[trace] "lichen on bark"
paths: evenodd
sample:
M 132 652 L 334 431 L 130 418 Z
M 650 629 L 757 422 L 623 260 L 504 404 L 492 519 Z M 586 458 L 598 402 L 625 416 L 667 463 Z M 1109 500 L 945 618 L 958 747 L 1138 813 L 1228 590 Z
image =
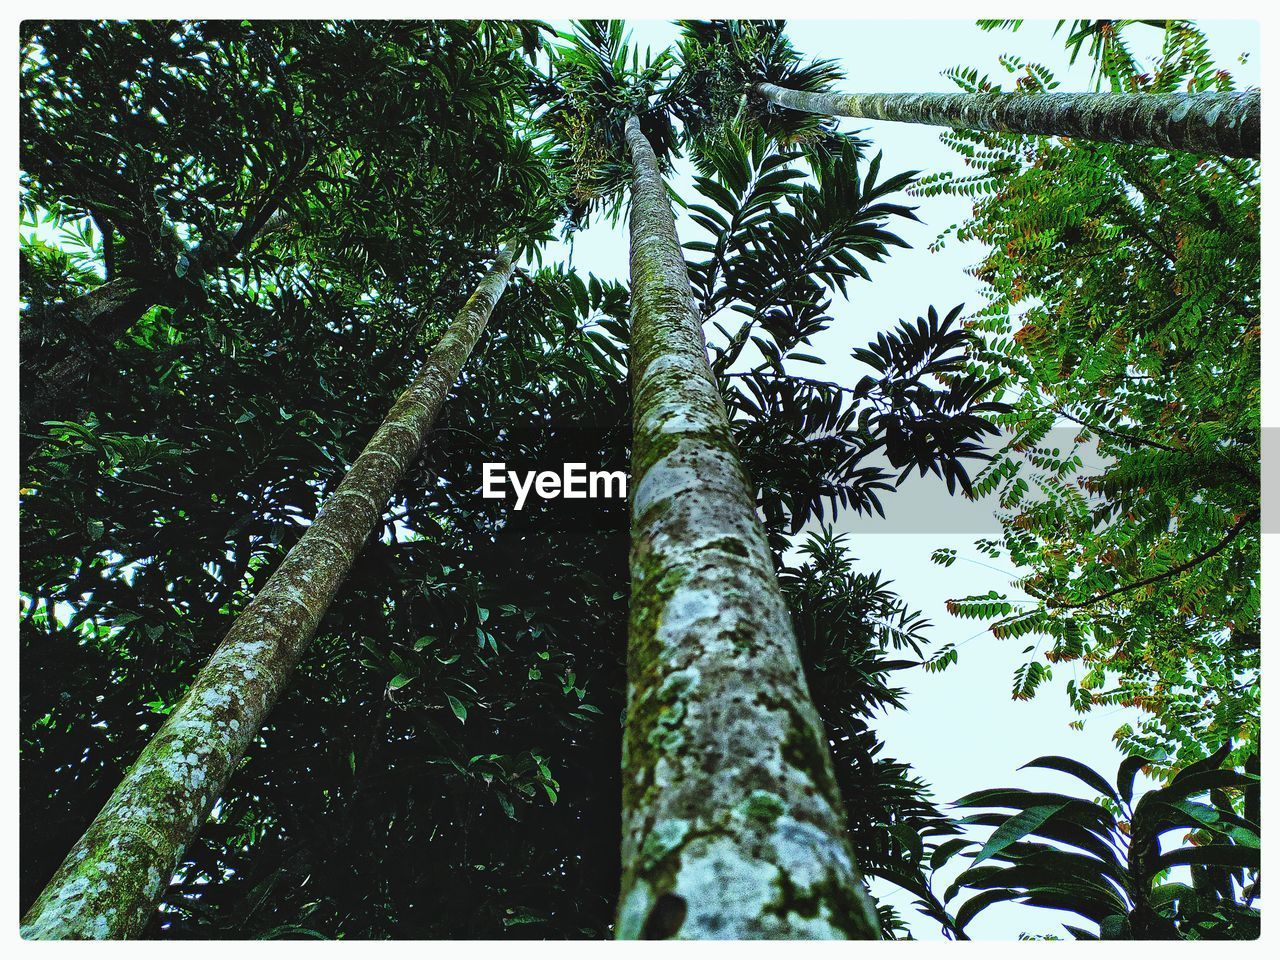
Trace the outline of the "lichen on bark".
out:
M 822 724 L 806 688 L 795 635 L 756 511 L 754 495 L 732 442 L 727 415 L 710 369 L 665 184 L 651 146 L 633 116 L 625 128 L 633 164 L 631 203 L 631 366 L 633 405 L 631 595 L 628 658 L 628 705 L 623 764 L 623 874 L 617 929 L 619 938 L 876 938 L 876 915 L 852 856 Z
M 182 855 L 284 688 L 362 546 L 382 518 L 385 506 L 418 452 L 464 362 L 471 353 L 510 277 L 516 248 L 503 250 L 333 493 L 326 500 L 315 519 L 239 617 L 185 695 L 147 746 L 22 920 L 21 935 L 28 939 L 124 938 L 141 934 Z
M 1130 94 L 1094 93 L 978 93 L 927 93 L 857 94 L 792 90 L 768 83 L 756 84 L 756 93 L 780 107 L 816 114 L 927 124 L 982 131 L 1070 137 L 1097 141 L 1151 146 L 1232 157 L 1259 158 L 1261 105 L 1259 92 L 1140 93 Z

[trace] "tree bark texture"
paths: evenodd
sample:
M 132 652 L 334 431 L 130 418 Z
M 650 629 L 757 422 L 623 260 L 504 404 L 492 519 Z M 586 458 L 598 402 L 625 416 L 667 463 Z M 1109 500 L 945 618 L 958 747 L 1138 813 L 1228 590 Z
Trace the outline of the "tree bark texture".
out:
M 1233 157 L 1258 158 L 1260 154 L 1261 105 L 1259 92 L 1138 94 L 1078 93 L 1005 94 L 924 93 L 860 94 L 804 92 L 761 82 L 753 88 L 759 95 L 779 106 L 807 113 L 926 124 L 981 131 L 1067 137 L 1096 141 L 1149 146 Z
M 876 915 L 852 856 L 825 733 L 805 683 L 797 642 L 755 506 L 755 498 L 731 439 L 727 414 L 710 369 L 667 192 L 653 149 L 633 116 L 625 129 L 633 164 L 631 203 L 631 366 L 633 405 L 631 593 L 628 662 L 629 688 L 623 764 L 623 874 L 617 928 L 618 938 L 876 938 Z
M 278 698 L 366 539 L 378 527 L 392 493 L 415 458 L 465 360 L 471 353 L 510 277 L 515 250 L 509 246 L 497 259 L 331 496 L 326 499 L 316 518 L 232 627 L 183 699 L 144 750 L 23 919 L 20 933 L 27 939 L 125 938 L 141 934 L 188 845 Z

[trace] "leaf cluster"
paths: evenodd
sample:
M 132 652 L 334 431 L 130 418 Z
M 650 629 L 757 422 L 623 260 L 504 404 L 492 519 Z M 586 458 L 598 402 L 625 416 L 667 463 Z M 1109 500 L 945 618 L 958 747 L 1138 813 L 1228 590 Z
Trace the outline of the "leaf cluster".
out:
M 1258 676 L 1260 436 L 1259 190 L 1257 165 L 1119 145 L 959 132 L 945 135 L 973 173 L 925 177 L 917 193 L 973 197 L 973 216 L 940 239 L 977 240 L 989 250 L 974 270 L 988 297 L 970 325 L 984 345 L 972 355 L 971 373 L 1004 378 L 1003 448 L 974 482 L 974 493 L 996 497 L 1003 535 L 977 544 L 986 557 L 1005 557 L 1026 573 L 1016 584 L 1034 603 L 1015 612 L 1002 595 L 957 599 L 952 612 L 991 620 L 997 638 L 1047 638 L 1045 659 L 1020 668 L 1014 696 L 1031 696 L 1059 662 L 1078 671 L 1067 686 L 1073 707 L 1083 714 L 1096 707 L 1137 707 L 1147 718 L 1121 727 L 1115 736 L 1122 748 L 1170 765 L 1204 757 L 1207 745 L 1230 736 L 1244 753 L 1258 737 Z M 1146 73 L 1121 51 L 1122 22 L 1081 21 L 1071 28 L 1070 45 L 1077 53 L 1085 42 L 1115 89 L 1157 92 L 1231 89 L 1231 76 L 1213 66 L 1202 31 L 1177 20 L 1166 25 L 1163 51 Z M 1007 56 L 1003 65 L 1021 91 L 1049 90 L 1057 84 L 1046 68 Z M 998 90 L 999 84 L 968 68 L 951 74 L 964 90 Z
M 976 891 L 946 918 L 953 933 L 960 934 L 983 909 L 997 902 L 1012 901 L 1073 913 L 1095 925 L 1095 930 L 1065 926 L 1076 939 L 1147 939 L 1200 940 L 1255 939 L 1259 933 L 1259 912 L 1255 904 L 1259 866 L 1259 782 L 1256 774 L 1222 767 L 1232 749 L 1228 742 L 1203 760 L 1185 767 L 1165 786 L 1134 796 L 1135 778 L 1150 762 L 1141 756 L 1128 757 L 1120 766 L 1114 785 L 1086 764 L 1063 757 L 1042 757 L 1024 766 L 1063 772 L 1081 781 L 1099 796 L 1095 801 L 1068 794 L 1009 788 L 980 790 L 959 800 L 958 806 L 988 810 L 964 818 L 960 823 L 994 828 L 977 852 L 972 841 L 952 840 L 936 862 L 937 870 L 959 853 L 971 864 L 949 886 L 942 901 L 947 904 L 963 890 Z M 1164 842 L 1180 830 L 1183 847 Z M 1174 871 L 1189 873 L 1190 884 L 1175 876 Z

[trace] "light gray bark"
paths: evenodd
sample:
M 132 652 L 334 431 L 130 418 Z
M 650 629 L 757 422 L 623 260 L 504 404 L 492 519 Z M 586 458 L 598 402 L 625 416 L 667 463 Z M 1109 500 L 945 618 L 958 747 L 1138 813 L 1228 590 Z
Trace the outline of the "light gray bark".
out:
M 1259 92 L 1139 94 L 1082 93 L 1001 94 L 927 93 L 862 94 L 804 92 L 759 82 L 755 92 L 780 107 L 816 114 L 927 124 L 972 130 L 1068 137 L 1105 142 L 1152 146 L 1233 157 L 1259 158 L 1261 106 Z
M 27 939 L 123 938 L 141 934 L 182 856 L 284 688 L 364 542 L 380 523 L 388 500 L 417 454 L 464 362 L 471 353 L 511 275 L 515 248 L 504 249 L 427 359 L 419 374 L 402 394 L 311 525 L 235 623 L 182 700 L 144 750 L 23 919 L 20 933 Z
M 796 638 L 756 511 L 753 488 L 738 459 L 724 406 L 711 372 L 665 185 L 651 146 L 633 116 L 625 129 L 633 164 L 631 203 L 631 369 L 634 416 L 628 706 L 623 759 L 623 873 L 617 929 L 618 938 L 876 938 L 876 916 L 852 856 L 823 726 L 806 688 Z

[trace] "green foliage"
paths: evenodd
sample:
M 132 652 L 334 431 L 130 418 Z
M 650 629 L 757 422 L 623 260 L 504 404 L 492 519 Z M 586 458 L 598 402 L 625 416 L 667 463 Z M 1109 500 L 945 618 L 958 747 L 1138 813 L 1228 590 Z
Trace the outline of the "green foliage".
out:
M 502 28 L 443 22 L 433 24 L 186 21 L 28 23 L 24 24 L 21 100 L 24 209 L 64 209 L 77 221 L 90 216 L 103 239 L 106 270 L 167 283 L 192 282 L 217 264 L 209 255 L 221 244 L 242 249 L 279 210 L 290 219 L 292 242 L 318 242 L 328 253 L 386 274 L 400 273 L 395 257 L 413 256 L 416 227 L 425 236 L 439 219 L 479 226 L 487 222 L 478 204 L 504 207 L 522 225 L 527 195 L 546 181 L 527 145 L 507 129 L 528 79 L 517 36 L 504 36 Z M 377 215 L 390 204 L 400 213 L 389 225 Z M 442 178 L 439 165 L 449 157 L 455 175 Z
M 913 179 L 910 172 L 880 180 L 880 156 L 864 162 L 857 141 L 832 137 L 821 151 L 784 150 L 757 130 L 748 141 L 732 133 L 699 151 L 696 183 L 702 202 L 689 205 L 692 218 L 709 238 L 686 240 L 691 284 L 701 315 L 720 336 L 707 338 L 713 369 L 719 376 L 743 461 L 760 488 L 760 506 L 775 549 L 809 519 L 823 520 L 828 509 L 880 510 L 880 492 L 894 489 L 893 475 L 871 460 L 882 449 L 902 480 L 911 469 L 933 470 L 952 484 L 968 485 L 964 461 L 983 457 L 976 440 L 992 430 L 987 418 L 1003 408 L 986 400 L 996 384 L 960 371 L 968 335 L 953 327 L 958 311 L 941 320 L 933 309 L 914 325 L 906 323 L 854 353 L 872 372 L 850 387 L 796 373 L 797 364 L 820 365 L 824 361 L 804 351 L 814 336 L 830 328 L 833 295 L 850 296 L 850 281 L 870 278 L 869 265 L 883 261 L 892 247 L 906 245 L 889 229 L 895 218 L 915 218 L 910 208 L 889 199 Z
M 1203 761 L 1188 766 L 1163 787 L 1133 798 L 1135 773 L 1150 765 L 1144 757 L 1130 757 L 1121 764 L 1115 785 L 1086 765 L 1063 757 L 1042 757 L 1024 766 L 1060 771 L 1086 784 L 1100 799 L 1006 788 L 976 791 L 957 802 L 960 807 L 1012 810 L 1016 813 L 983 812 L 964 817 L 961 824 L 993 828 L 987 840 L 976 853 L 970 841 L 951 842 L 971 863 L 947 889 L 943 902 L 948 904 L 963 890 L 976 891 L 948 916 L 950 932 L 959 935 L 976 915 L 995 902 L 1011 901 L 1070 912 L 1096 925 L 1096 932 L 1066 925 L 1076 939 L 1176 939 L 1199 940 L 1255 939 L 1260 933 L 1259 909 L 1254 905 L 1260 861 L 1259 780 L 1254 774 L 1222 767 L 1232 749 L 1228 742 Z M 1169 835 L 1177 831 L 1184 846 L 1171 848 Z
M 673 61 L 670 51 L 661 51 L 655 58 L 647 48 L 642 66 L 639 48 L 632 46 L 623 21 L 584 20 L 576 23 L 574 33 L 562 34 L 552 52 L 548 72 L 538 87 L 546 108 L 538 116 L 539 125 L 554 137 L 561 178 L 566 183 L 568 229 L 584 226 L 589 212 L 602 207 L 616 221 L 632 166 L 623 131 L 628 118 L 635 114 L 661 162 L 669 164 L 676 137 L 668 110 L 669 76 Z
M 1164 30 L 1167 40 L 1182 51 L 1182 62 L 1166 57 L 1163 64 L 1165 69 L 1184 69 L 1190 65 L 1194 70 L 1196 86 L 1207 89 L 1212 72 L 1205 52 L 1207 47 L 1204 35 L 1189 21 L 1170 20 L 1081 19 L 1071 21 L 1059 20 L 1054 30 L 1055 35 L 1065 32 L 1065 45 L 1070 53 L 1070 63 L 1074 65 L 1087 41 L 1089 58 L 1093 61 L 1093 79 L 1097 90 L 1107 83 L 1112 92 L 1131 92 L 1142 88 L 1143 82 L 1151 78 L 1144 76 L 1124 36 L 1126 28 L 1139 24 Z M 1024 22 L 1020 20 L 979 20 L 977 24 L 985 30 L 1006 29 L 1017 31 Z
M 749 136 L 758 131 L 787 147 L 825 138 L 836 126 L 830 119 L 777 107 L 752 92 L 755 84 L 765 82 L 803 91 L 823 90 L 843 77 L 834 60 L 805 61 L 784 34 L 785 20 L 690 20 L 681 22 L 682 34 L 679 45 L 680 71 L 676 83 L 680 96 L 673 105 L 693 143 L 710 146 L 729 133 Z
M 187 256 L 183 281 L 97 357 L 80 414 L 48 424 L 21 494 L 22 900 L 29 903 L 236 617 L 279 564 L 476 280 L 496 241 L 514 232 L 536 242 L 563 208 L 569 171 L 580 167 L 603 203 L 619 185 L 571 151 L 648 104 L 646 131 L 671 120 L 670 60 L 641 65 L 615 25 L 590 24 L 545 52 L 539 24 L 197 23 L 27 25 L 24 36 L 24 295 L 30 310 L 68 300 L 118 275 L 160 282 Z M 618 882 L 619 729 L 623 710 L 628 518 L 624 501 L 543 500 L 519 512 L 480 497 L 477 464 L 495 460 L 530 471 L 575 461 L 623 471 L 629 458 L 626 285 L 554 267 L 518 271 L 416 465 L 350 574 L 285 695 L 185 857 L 148 933 L 161 938 L 601 937 L 609 934 Z M 783 404 L 730 403 L 768 514 L 811 685 L 834 741 L 851 836 L 872 873 L 920 876 L 918 834 L 946 824 L 907 765 L 882 756 L 868 719 L 901 701 L 889 677 L 919 661 L 926 625 L 830 537 L 813 538 L 795 567 L 783 564 L 789 526 L 840 495 L 821 457 L 799 456 L 816 412 L 800 394 Z M 700 184 L 707 216 L 736 224 L 707 234 L 719 253 L 692 268 L 700 294 L 749 316 L 745 341 L 786 363 L 812 363 L 797 350 L 829 323 L 829 299 L 900 242 L 888 225 L 910 211 L 892 199 L 909 177 L 882 178 L 850 139 L 795 154 L 730 138 Z M 189 269 L 208 237 L 233 237 L 269 209 L 283 212 L 227 260 Z M 137 108 L 136 139 L 120 143 L 109 117 Z M 585 139 L 543 136 L 578 111 Z M 928 353 L 936 333 L 912 329 L 900 342 Z M 886 429 L 868 421 L 858 434 L 874 444 Z M 155 220 L 176 247 L 145 232 Z M 528 59 L 551 56 L 545 77 Z
M 938 240 L 980 241 L 989 251 L 974 271 L 989 300 L 968 322 L 984 344 L 969 367 L 977 375 L 1006 378 L 1005 447 L 973 482 L 976 494 L 997 496 L 1003 535 L 977 544 L 986 557 L 1005 557 L 1026 574 L 1016 583 L 1034 602 L 1015 605 L 999 592 L 952 601 L 952 613 L 994 621 L 991 632 L 999 638 L 1045 638 L 1043 658 L 1020 669 L 1014 696 L 1031 696 L 1057 663 L 1075 666 L 1068 692 L 1074 709 L 1138 707 L 1148 718 L 1117 730 L 1118 744 L 1170 771 L 1205 756 L 1207 744 L 1233 738 L 1241 756 L 1256 748 L 1258 734 L 1260 443 L 1259 185 L 1257 164 L 1115 145 L 950 131 L 944 138 L 974 171 L 968 175 L 935 174 L 920 181 L 918 195 L 952 194 L 974 198 L 973 216 Z M 1115 90 L 1146 92 L 1231 89 L 1231 78 L 1210 63 L 1203 34 L 1187 23 L 1170 21 L 1161 55 L 1143 74 L 1121 42 L 1122 21 L 1077 21 L 1068 33 L 1073 55 L 1086 44 Z M 1022 92 L 1052 89 L 1057 83 L 1046 68 L 1007 56 L 1001 61 Z M 998 85 L 970 68 L 951 73 L 964 90 L 993 90 Z
M 520 32 L 500 25 L 284 22 L 28 22 L 24 25 L 21 81 L 22 173 L 21 345 L 23 462 L 47 440 L 41 421 L 73 419 L 101 393 L 120 387 L 111 377 L 118 339 L 138 335 L 140 315 L 159 308 L 176 327 L 216 322 L 231 300 L 271 303 L 286 290 L 312 298 L 377 296 L 406 305 L 430 299 L 446 275 L 429 267 L 443 253 L 441 224 L 450 224 L 455 256 L 470 258 L 497 247 L 510 232 L 536 238 L 550 227 L 559 205 L 548 198 L 552 172 L 542 149 L 532 145 L 524 119 L 529 70 L 521 55 Z M 49 255 L 47 232 L 76 233 L 75 244 L 95 262 L 92 271 Z

